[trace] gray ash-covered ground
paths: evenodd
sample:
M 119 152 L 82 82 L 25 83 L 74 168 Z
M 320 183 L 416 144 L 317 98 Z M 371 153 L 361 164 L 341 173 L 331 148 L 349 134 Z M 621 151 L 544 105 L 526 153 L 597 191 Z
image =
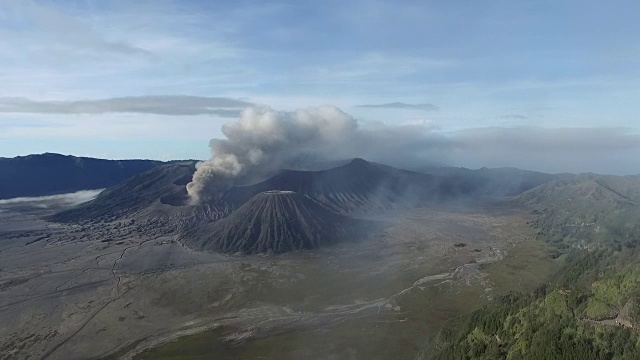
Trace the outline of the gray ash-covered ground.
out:
M 444 321 L 504 291 L 505 277 L 514 283 L 526 273 L 544 275 L 545 271 L 533 271 L 519 261 L 518 266 L 495 275 L 484 264 L 502 264 L 513 248 L 532 241 L 533 236 L 522 211 L 504 208 L 398 210 L 371 220 L 383 218 L 392 225 L 366 239 L 355 239 L 314 250 L 267 256 L 234 256 L 194 251 L 182 245 L 178 235 L 164 236 L 142 230 L 132 221 L 78 225 L 50 223 L 40 219 L 48 210 L 22 204 L 17 213 L 11 206 L 4 206 L 0 219 L 0 354 L 7 359 L 99 359 L 114 354 L 161 359 L 167 353 L 163 345 L 149 353 L 143 351 L 177 339 L 173 344 L 186 354 L 192 349 L 208 349 L 206 358 L 254 358 L 260 353 L 271 353 L 270 358 L 317 358 L 326 352 L 335 358 L 394 358 L 395 354 L 408 356 Z M 469 245 L 461 249 L 452 245 L 463 241 Z
M 33 359 L 170 358 L 183 355 L 192 358 L 319 358 L 409 358 L 442 323 L 506 291 L 536 285 L 552 268 L 545 250 L 534 241 L 527 214 L 514 203 L 483 199 L 489 186 L 474 187 L 466 180 L 404 171 L 357 159 L 343 166 L 321 171 L 283 171 L 255 185 L 233 187 L 214 203 L 191 205 L 184 189 L 194 171 L 194 162 L 178 163 L 152 169 L 100 193 L 95 199 L 71 208 L 55 199 L 3 204 L 0 211 L 0 359 Z

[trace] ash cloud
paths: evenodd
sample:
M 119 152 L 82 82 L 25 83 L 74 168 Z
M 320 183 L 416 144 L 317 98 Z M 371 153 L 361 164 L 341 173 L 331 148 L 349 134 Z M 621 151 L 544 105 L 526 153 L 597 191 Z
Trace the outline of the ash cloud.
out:
M 393 103 L 375 104 L 371 104 L 357 105 L 354 107 L 367 108 L 390 109 L 405 109 L 411 110 L 434 111 L 438 111 L 439 107 L 433 104 L 426 103 L 412 104 L 400 102 L 391 102 Z
M 228 118 L 237 118 L 242 110 L 253 105 L 252 103 L 238 99 L 218 97 L 182 96 L 174 95 L 165 95 L 161 96 L 146 96 L 124 97 L 90 100 L 68 101 L 40 101 L 17 97 L 10 97 L 0 98 L 0 113 L 63 114 L 94 114 L 117 113 L 138 113 L 173 116 L 196 115 L 210 115 Z
M 225 124 L 222 129 L 224 138 L 210 140 L 212 159 L 200 163 L 187 189 L 193 202 L 214 202 L 232 186 L 252 183 L 265 178 L 284 168 L 310 168 L 309 164 L 360 157 L 372 161 L 402 168 L 413 168 L 433 164 L 445 164 L 475 168 L 486 167 L 512 167 L 549 172 L 579 172 L 590 171 L 621 174 L 640 173 L 640 151 L 640 135 L 618 128 L 575 128 L 495 127 L 475 128 L 445 133 L 430 124 L 411 124 L 395 125 L 361 122 L 335 107 L 325 106 L 295 110 L 291 112 L 279 111 L 266 107 L 256 107 L 245 110 L 238 120 Z
M 239 120 L 225 124 L 222 129 L 225 139 L 211 139 L 210 144 L 213 158 L 198 164 L 191 183 L 186 187 L 194 203 L 216 201 L 222 193 L 233 186 L 270 175 L 283 168 L 294 168 L 306 162 L 339 160 L 347 158 L 361 157 L 374 161 L 396 164 L 401 160 L 408 161 L 424 160 L 442 156 L 441 151 L 451 146 L 449 141 L 424 125 L 412 125 L 390 126 L 382 124 L 363 124 L 334 106 L 323 106 L 296 110 L 291 112 L 277 111 L 267 107 L 256 107 L 245 110 Z

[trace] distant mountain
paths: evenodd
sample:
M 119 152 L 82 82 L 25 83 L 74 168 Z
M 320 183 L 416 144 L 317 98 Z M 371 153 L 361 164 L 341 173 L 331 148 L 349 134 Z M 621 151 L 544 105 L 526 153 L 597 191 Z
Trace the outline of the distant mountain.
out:
M 515 200 L 532 208 L 537 217 L 534 226 L 540 230 L 540 238 L 552 243 L 557 250 L 554 255 L 564 255 L 559 265 L 563 266 L 530 294 L 512 293 L 494 300 L 486 306 L 453 322 L 440 331 L 421 358 L 445 360 L 452 359 L 638 359 L 638 326 L 640 322 L 640 274 L 638 266 L 640 262 L 640 176 L 613 176 L 590 174 L 563 176 L 524 192 Z
M 115 185 L 132 176 L 151 169 L 163 164 L 163 162 L 148 160 L 108 160 L 71 156 L 49 153 L 44 154 L 23 156 L 11 158 L 0 158 L 0 199 L 30 196 L 41 196 L 72 192 L 82 190 L 108 188 Z
M 150 170 L 133 176 L 118 184 L 103 191 L 93 200 L 79 205 L 66 211 L 54 215 L 49 219 L 59 222 L 105 222 L 115 221 L 131 217 L 137 213 L 155 206 L 163 206 L 165 199 L 179 194 L 186 189 L 186 184 L 191 181 L 192 175 L 195 170 L 195 161 L 180 163 L 174 163 L 156 167 Z M 138 214 L 138 219 L 142 216 Z
M 433 175 L 441 179 L 442 186 L 452 192 L 465 193 L 472 192 L 477 195 L 482 195 L 490 197 L 494 197 L 515 196 L 535 187 L 553 180 L 570 176 L 572 174 L 551 174 L 506 167 L 502 168 L 483 168 L 476 170 L 459 167 L 433 166 L 422 167 L 417 171 Z
M 293 191 L 313 199 L 336 212 L 346 214 L 361 213 L 394 208 L 400 206 L 404 207 L 418 205 L 434 199 L 433 187 L 436 182 L 434 176 L 394 168 L 389 166 L 372 163 L 361 159 L 355 159 L 347 164 L 326 170 L 318 171 L 305 171 L 283 170 L 274 176 L 255 185 L 234 187 L 227 192 L 220 200 L 220 204 L 227 204 L 233 206 L 243 203 L 256 194 L 270 190 Z
M 578 247 L 589 247 L 601 244 L 616 244 L 621 245 L 640 242 L 640 176 L 614 176 L 590 174 L 582 174 L 556 180 L 534 188 L 520 195 L 518 200 L 534 209 L 538 216 L 536 225 L 552 241 Z
M 192 205 L 186 191 L 186 184 L 190 181 L 195 168 L 195 163 L 185 163 L 165 165 L 138 175 L 105 191 L 94 200 L 53 216 L 53 221 L 72 222 L 81 222 L 112 221 L 135 214 L 139 218 L 148 219 L 152 218 L 179 219 L 179 222 L 190 221 L 219 220 L 244 204 L 257 194 L 273 190 L 292 191 L 311 199 L 335 212 L 345 214 L 363 213 L 400 207 L 415 206 L 434 199 L 433 186 L 435 182 L 432 176 L 393 168 L 367 162 L 361 159 L 355 159 L 348 164 L 327 170 L 317 171 L 304 171 L 284 170 L 269 179 L 250 186 L 239 186 L 231 188 L 216 202 L 196 205 Z
M 441 170 L 433 175 L 399 169 L 355 158 L 344 165 L 321 171 L 282 170 L 270 178 L 256 184 L 231 188 L 216 201 L 202 204 L 192 204 L 185 188 L 195 172 L 195 162 L 175 163 L 157 167 L 132 177 L 106 190 L 93 200 L 49 217 L 52 221 L 89 224 L 125 220 L 134 222 L 142 233 L 180 234 L 185 244 L 196 249 L 229 252 L 282 252 L 300 249 L 307 249 L 330 243 L 341 237 L 348 222 L 355 223 L 348 217 L 379 213 L 386 210 L 414 208 L 452 202 L 473 202 L 511 195 L 554 179 L 553 175 L 521 171 L 516 169 L 482 170 Z
M 165 165 L 135 176 L 105 191 L 94 200 L 62 213 L 55 215 L 52 219 L 56 221 L 73 222 L 113 221 L 123 217 L 135 215 L 140 218 L 180 219 L 180 222 L 189 221 L 219 220 L 244 204 L 257 194 L 273 190 L 292 191 L 311 199 L 336 213 L 348 215 L 367 213 L 388 209 L 420 206 L 449 201 L 472 200 L 480 197 L 498 197 L 515 194 L 522 189 L 528 189 L 553 179 L 553 175 L 525 172 L 498 170 L 494 173 L 489 170 L 453 170 L 449 173 L 444 170 L 436 174 L 427 174 L 399 169 L 355 158 L 347 164 L 326 170 L 314 171 L 283 170 L 266 180 L 253 185 L 232 187 L 215 203 L 191 205 L 185 186 L 190 180 L 195 169 L 195 161 Z
M 354 159 L 348 164 L 321 171 L 300 171 L 284 170 L 266 181 L 254 185 L 232 188 L 220 201 L 232 204 L 242 203 L 255 194 L 270 190 L 284 190 L 298 192 L 319 202 L 336 212 L 348 214 L 400 207 L 422 206 L 434 203 L 450 201 L 471 201 L 483 198 L 498 198 L 518 195 L 527 190 L 566 175 L 555 175 L 509 168 L 471 170 L 463 168 L 443 167 L 430 167 L 428 171 L 421 172 L 398 169 L 390 166 L 368 162 L 362 159 Z
M 185 236 L 186 245 L 195 249 L 223 252 L 260 253 L 282 253 L 291 251 L 317 248 L 351 238 L 356 234 L 375 227 L 367 222 L 353 219 L 335 213 L 306 197 L 292 191 L 268 191 L 256 195 L 224 219 L 198 228 Z

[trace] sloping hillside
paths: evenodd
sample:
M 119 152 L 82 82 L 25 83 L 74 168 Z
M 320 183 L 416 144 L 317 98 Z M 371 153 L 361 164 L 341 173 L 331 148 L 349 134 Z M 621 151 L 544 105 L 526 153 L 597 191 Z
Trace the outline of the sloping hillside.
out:
M 81 190 L 100 189 L 113 186 L 132 176 L 143 172 L 163 164 L 159 161 L 145 160 L 108 160 L 60 155 L 60 154 L 45 153 L 40 155 L 31 155 L 12 158 L 0 158 L 0 199 L 19 197 L 31 197 L 73 192 Z
M 323 171 L 302 171 L 284 170 L 267 180 L 254 185 L 233 188 L 221 199 L 221 203 L 233 204 L 242 204 L 255 195 L 262 192 L 272 190 L 293 191 L 306 196 L 315 200 L 336 212 L 347 214 L 389 209 L 398 206 L 413 206 L 424 203 L 438 196 L 434 190 L 435 180 L 433 176 L 394 168 L 387 166 L 371 163 L 361 159 L 355 159 L 348 164 Z
M 560 242 L 575 246 L 589 246 L 600 243 L 623 244 L 629 242 L 637 242 L 640 234 L 640 176 L 629 176 L 621 177 L 586 174 L 567 179 L 557 180 L 537 187 L 524 193 L 519 197 L 519 201 L 531 207 L 538 215 L 538 219 L 535 224 L 552 242 Z
M 114 221 L 129 217 L 154 205 L 161 203 L 165 197 L 179 196 L 183 192 L 186 185 L 190 180 L 195 168 L 195 162 L 186 162 L 161 166 L 134 176 L 117 185 L 107 189 L 101 193 L 93 200 L 66 211 L 61 212 L 50 217 L 50 220 L 60 222 L 91 222 Z
M 248 186 L 237 186 L 230 189 L 217 202 L 193 205 L 184 189 L 195 169 L 194 162 L 165 165 L 136 176 L 106 191 L 93 201 L 52 217 L 53 221 L 70 222 L 89 222 L 114 221 L 133 214 L 139 217 L 184 221 L 191 216 L 194 223 L 218 220 L 226 216 L 258 194 L 271 190 L 292 191 L 311 199 L 337 213 L 350 215 L 377 212 L 390 209 L 426 206 L 449 201 L 475 201 L 480 198 L 505 195 L 504 191 L 496 191 L 487 189 L 508 189 L 510 194 L 514 187 L 502 187 L 505 183 L 528 187 L 546 180 L 550 177 L 526 173 L 510 178 L 512 170 L 503 175 L 491 175 L 492 180 L 483 175 L 484 181 L 475 181 L 478 177 L 477 172 L 441 172 L 436 175 L 419 173 L 368 162 L 361 159 L 355 159 L 344 165 L 321 171 L 305 171 L 283 170 L 267 180 Z M 491 170 L 478 170 L 484 173 Z
M 282 253 L 291 251 L 316 248 L 347 239 L 350 234 L 354 235 L 372 226 L 364 226 L 364 223 L 332 212 L 308 198 L 294 192 L 286 191 L 268 191 L 255 196 L 227 217 L 215 223 L 199 227 L 185 237 L 187 245 L 196 249 L 223 252 L 262 253 Z

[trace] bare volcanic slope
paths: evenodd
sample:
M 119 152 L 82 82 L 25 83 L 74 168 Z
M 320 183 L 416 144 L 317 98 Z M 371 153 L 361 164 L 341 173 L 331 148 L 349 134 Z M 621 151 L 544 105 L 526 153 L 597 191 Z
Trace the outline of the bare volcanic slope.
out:
M 260 193 L 273 190 L 292 191 L 318 202 L 334 212 L 346 215 L 373 213 L 388 209 L 422 206 L 439 202 L 467 200 L 488 195 L 487 188 L 502 187 L 489 184 L 485 181 L 475 181 L 475 171 L 451 174 L 426 174 L 399 169 L 359 159 L 355 159 L 345 165 L 321 171 L 307 171 L 283 170 L 267 180 L 252 185 L 232 187 L 215 202 L 192 205 L 185 189 L 195 170 L 195 162 L 176 163 L 159 167 L 133 177 L 105 191 L 94 200 L 51 217 L 52 221 L 82 223 L 109 222 L 134 217 L 138 220 L 155 222 L 162 221 L 168 226 L 183 228 L 221 219 Z M 499 184 L 509 180 L 504 178 Z M 519 177 L 515 182 L 522 183 Z
M 227 217 L 214 223 L 198 227 L 185 236 L 185 245 L 200 250 L 234 253 L 239 252 L 247 254 L 262 253 L 282 253 L 299 250 L 317 248 L 362 234 L 365 229 L 373 229 L 375 225 L 334 213 L 301 194 L 290 191 L 279 191 L 275 190 L 257 194 Z
M 253 185 L 232 187 L 216 202 L 195 205 L 191 205 L 185 186 L 190 181 L 195 169 L 195 162 L 165 165 L 133 177 L 103 192 L 94 200 L 67 211 L 52 216 L 51 220 L 61 222 L 90 222 L 115 221 L 134 216 L 138 219 L 162 218 L 166 220 L 176 220 L 183 221 L 190 216 L 203 220 L 215 221 L 229 214 L 260 193 L 273 190 L 293 191 L 317 201 L 335 212 L 351 214 L 391 208 L 395 206 L 418 205 L 434 194 L 431 190 L 433 183 L 433 176 L 393 168 L 367 162 L 361 159 L 356 159 L 346 165 L 323 171 L 305 171 L 283 170 L 271 178 Z M 199 224 L 205 221 L 195 221 Z
M 239 186 L 231 189 L 220 199 L 219 204 L 230 206 L 235 206 L 243 203 L 256 194 L 270 190 L 293 191 L 315 200 L 337 213 L 348 214 L 360 213 L 393 208 L 421 205 L 440 197 L 436 187 L 436 179 L 431 175 L 398 169 L 388 166 L 368 162 L 362 159 L 356 158 L 348 164 L 323 171 L 304 171 L 284 170 L 267 180 L 251 186 Z
M 336 212 L 344 214 L 364 213 L 393 208 L 406 208 L 453 201 L 474 201 L 514 196 L 537 186 L 569 175 L 563 174 L 555 175 L 509 168 L 471 170 L 462 168 L 444 167 L 431 167 L 429 173 L 418 172 L 394 168 L 390 166 L 370 162 L 357 158 L 345 165 L 322 171 L 304 171 L 284 170 L 266 181 L 254 185 L 234 187 L 227 192 L 218 203 L 230 206 L 243 203 L 255 194 L 273 189 L 297 192 L 317 201 Z
M 179 196 L 183 192 L 186 185 L 190 180 L 195 169 L 195 162 L 185 162 L 161 166 L 132 177 L 102 192 L 93 200 L 66 211 L 61 212 L 50 217 L 50 220 L 58 222 L 73 222 L 77 223 L 88 222 L 107 222 L 120 220 L 137 215 L 155 205 L 162 203 L 164 199 Z

